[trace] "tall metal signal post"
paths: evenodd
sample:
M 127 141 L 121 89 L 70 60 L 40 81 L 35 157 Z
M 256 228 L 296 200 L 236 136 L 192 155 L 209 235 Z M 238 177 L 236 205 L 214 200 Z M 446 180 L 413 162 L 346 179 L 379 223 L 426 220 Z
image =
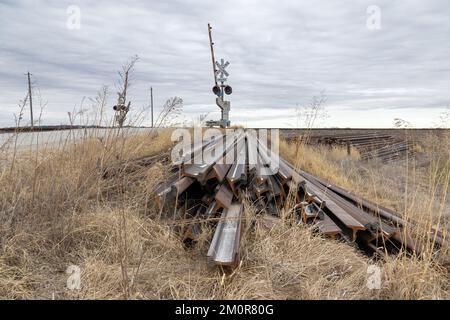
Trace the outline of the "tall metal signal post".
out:
M 214 44 L 212 40 L 211 27 L 208 22 L 208 31 L 210 44 L 212 64 L 213 68 L 214 80 L 215 83 L 212 90 L 216 96 L 216 102 L 217 106 L 221 109 L 221 119 L 217 121 L 212 120 L 205 122 L 208 127 L 218 126 L 222 128 L 226 128 L 230 126 L 229 114 L 230 108 L 230 101 L 224 100 L 224 94 L 229 95 L 232 93 L 232 87 L 226 84 L 227 78 L 230 74 L 225 70 L 229 65 L 230 63 L 221 58 L 220 63 L 215 60 L 214 51 Z

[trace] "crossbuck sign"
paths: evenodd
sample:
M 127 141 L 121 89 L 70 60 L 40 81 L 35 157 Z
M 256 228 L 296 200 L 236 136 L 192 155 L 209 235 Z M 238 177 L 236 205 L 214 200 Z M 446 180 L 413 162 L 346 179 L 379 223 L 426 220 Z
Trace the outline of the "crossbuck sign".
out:
M 218 68 L 218 70 L 216 70 L 216 74 L 219 75 L 218 81 L 224 82 L 226 81 L 229 74 L 225 69 L 230 63 L 227 60 L 225 63 L 224 59 L 221 59 L 220 63 L 216 61 L 215 63 Z

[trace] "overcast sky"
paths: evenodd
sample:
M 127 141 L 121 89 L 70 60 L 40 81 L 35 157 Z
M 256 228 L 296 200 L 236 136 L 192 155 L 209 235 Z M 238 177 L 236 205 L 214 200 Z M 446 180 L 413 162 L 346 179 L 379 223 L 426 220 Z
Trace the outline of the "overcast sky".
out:
M 395 118 L 402 118 L 416 127 L 429 127 L 438 124 L 440 115 L 450 103 L 450 4 L 449 0 L 329 1 L 130 1 L 41 1 L 0 0 L 0 126 L 14 125 L 14 115 L 19 112 L 18 103 L 26 94 L 27 86 L 25 73 L 29 70 L 44 102 L 48 103 L 41 120 L 47 124 L 69 123 L 67 112 L 79 107 L 83 98 L 94 97 L 103 84 L 109 87 L 109 115 L 116 100 L 117 69 L 135 53 L 141 58 L 136 65 L 129 97 L 136 110 L 149 105 L 149 87 L 153 86 L 156 114 L 168 97 L 179 96 L 184 99 L 184 119 L 188 120 L 209 112 L 208 119 L 218 119 L 220 115 L 211 90 L 213 79 L 206 23 L 211 22 L 217 58 L 230 61 L 228 82 L 233 88 L 230 117 L 232 122 L 254 127 L 292 127 L 298 124 L 294 108 L 308 104 L 312 97 L 323 91 L 328 98 L 324 106 L 328 117 L 317 122 L 318 127 L 393 127 Z M 76 24 L 71 4 L 80 8 L 80 29 L 73 28 Z M 27 112 L 23 121 L 30 121 Z

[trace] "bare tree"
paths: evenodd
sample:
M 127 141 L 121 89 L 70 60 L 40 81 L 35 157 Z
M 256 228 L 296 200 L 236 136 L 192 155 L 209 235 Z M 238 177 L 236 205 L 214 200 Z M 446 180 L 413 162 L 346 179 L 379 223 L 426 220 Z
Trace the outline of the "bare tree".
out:
M 137 62 L 139 58 L 136 54 L 123 66 L 121 71 L 119 71 L 120 83 L 119 85 L 122 91 L 117 92 L 118 96 L 118 103 L 112 108 L 116 111 L 115 120 L 118 126 L 122 127 L 126 119 L 127 114 L 129 111 L 131 102 L 126 100 L 127 96 L 127 92 L 129 88 L 130 84 L 130 75 L 133 69 L 136 62 Z

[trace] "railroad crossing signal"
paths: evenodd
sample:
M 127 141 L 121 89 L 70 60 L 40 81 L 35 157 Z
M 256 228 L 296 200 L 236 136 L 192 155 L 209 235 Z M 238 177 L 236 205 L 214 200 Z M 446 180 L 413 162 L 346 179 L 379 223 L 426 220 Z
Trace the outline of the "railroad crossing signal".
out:
M 222 128 L 226 128 L 230 126 L 229 116 L 230 106 L 230 101 L 224 100 L 224 94 L 228 95 L 232 93 L 232 89 L 229 85 L 225 85 L 225 83 L 229 74 L 225 69 L 227 68 L 230 63 L 221 58 L 220 62 L 215 60 L 214 54 L 213 41 L 212 42 L 211 27 L 208 23 L 208 30 L 213 70 L 214 78 L 214 83 L 213 92 L 216 96 L 216 104 L 221 110 L 222 118 L 218 121 L 212 121 L 214 120 L 207 121 L 206 125 L 210 127 L 213 126 L 219 126 Z M 222 83 L 218 84 L 218 81 Z
M 216 61 L 215 63 L 218 68 L 218 70 L 216 70 L 216 74 L 220 76 L 219 77 L 217 80 L 224 82 L 226 81 L 229 74 L 225 69 L 230 63 L 227 60 L 225 63 L 224 59 L 221 59 L 220 63 Z

